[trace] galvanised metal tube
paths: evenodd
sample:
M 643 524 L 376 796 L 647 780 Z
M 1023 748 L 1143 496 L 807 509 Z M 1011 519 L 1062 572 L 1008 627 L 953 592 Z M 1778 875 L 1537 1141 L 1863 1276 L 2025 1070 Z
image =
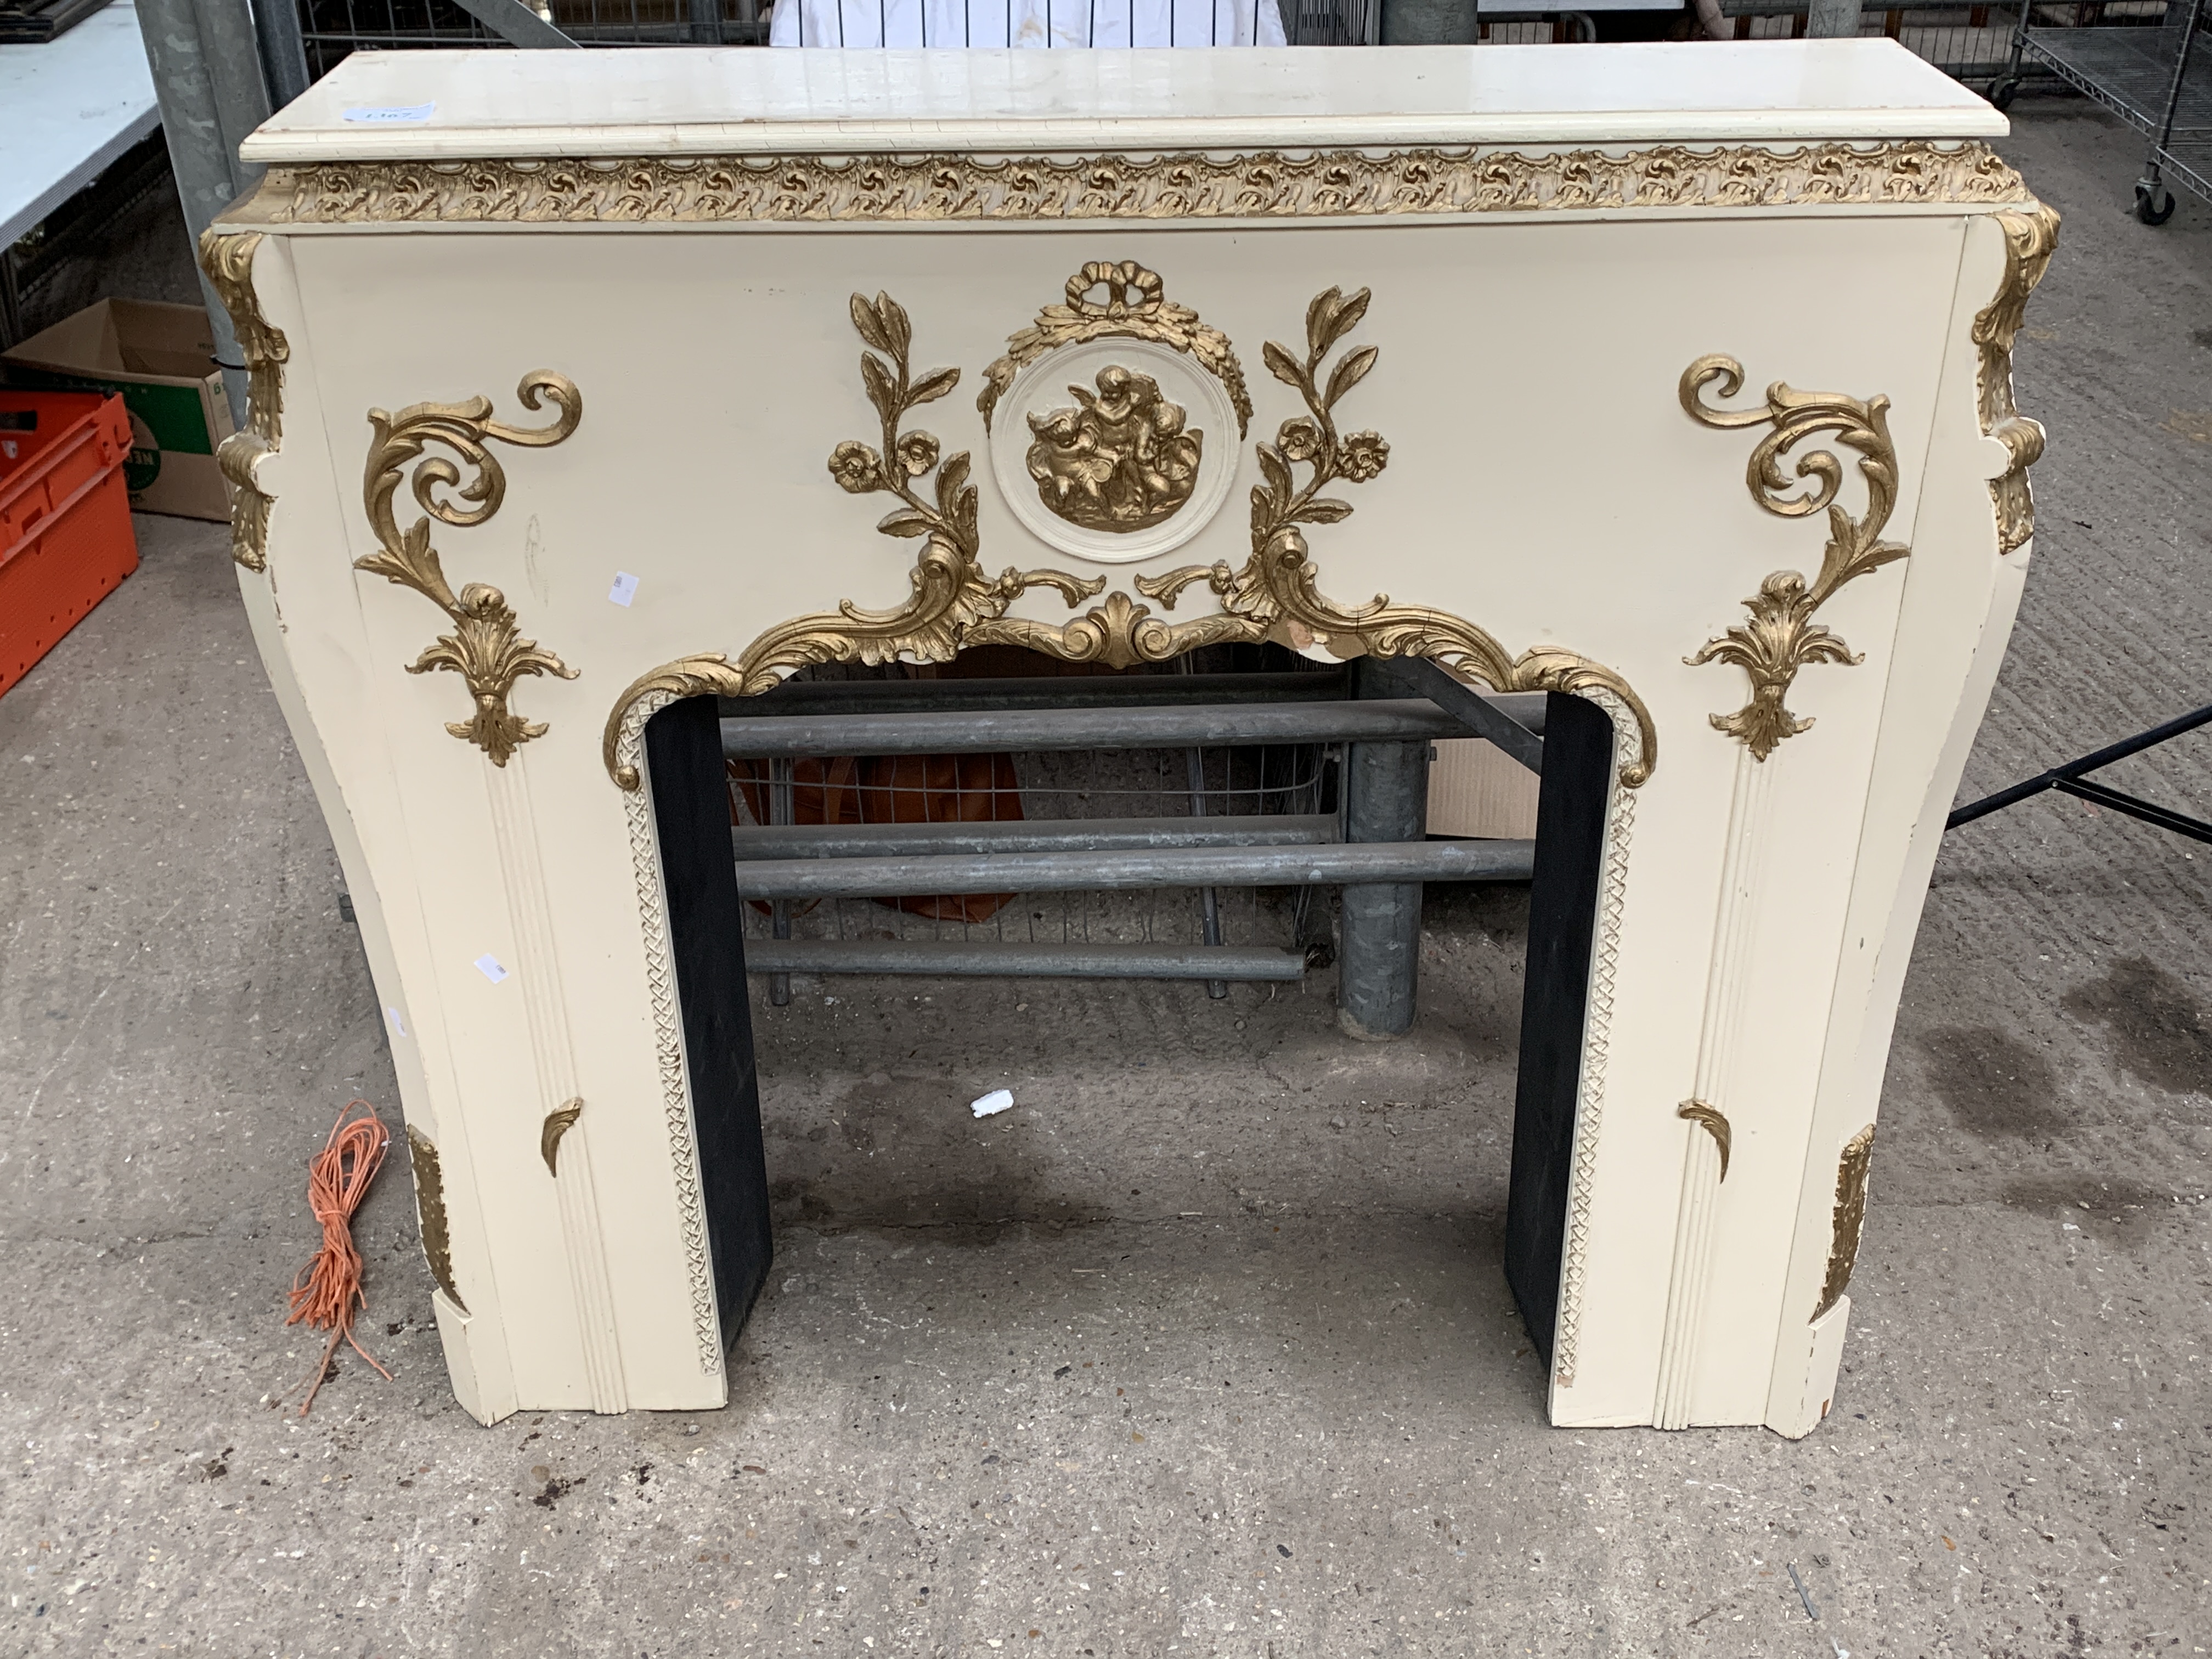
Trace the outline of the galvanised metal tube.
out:
M 1422 881 L 1438 878 L 1410 872 L 1379 880 L 1346 878 L 1340 900 L 1339 1025 L 1350 1035 L 1366 1040 L 1395 1037 L 1409 1030 L 1416 1012 Z M 1378 846 L 1526 846 L 1530 848 L 1528 867 L 1533 871 L 1533 842 L 1432 843 L 1410 841 L 1425 831 L 1429 747 L 1426 744 L 1358 744 L 1351 748 L 1346 770 L 1348 853 Z
M 1305 972 L 1302 954 L 1271 947 L 1141 945 L 1071 945 L 957 940 L 774 940 L 752 939 L 745 945 L 748 971 L 783 974 L 867 974 L 975 976 L 1180 979 L 1244 981 L 1291 981 Z
M 1339 839 L 1334 815 L 1257 815 L 1194 819 L 1185 817 L 842 825 L 739 826 L 732 829 L 733 854 L 740 860 L 992 854 L 1018 852 L 1094 852 L 1200 847 L 1271 847 L 1329 844 Z
M 725 699 L 721 709 L 726 717 L 749 719 L 790 714 L 909 713 L 955 708 L 964 710 L 1203 705 L 1209 703 L 1339 701 L 1348 697 L 1348 676 L 1341 669 L 1325 672 L 1231 673 L 1184 676 L 1149 675 L 887 681 L 790 681 L 757 697 Z M 1543 694 L 1534 694 L 1540 711 Z
M 830 897 L 1132 890 L 1161 887 L 1407 884 L 1438 880 L 1523 881 L 1533 872 L 1533 841 L 1421 841 L 1418 842 L 1281 848 L 1238 846 L 1145 851 L 1012 854 L 985 855 L 741 860 L 735 865 L 738 888 L 747 899 L 793 900 Z
M 726 719 L 721 723 L 725 756 L 732 759 L 814 756 L 1139 749 L 1428 739 L 1477 735 L 1424 698 L 1378 701 L 1125 708 L 1068 708 Z
M 1395 880 L 1346 882 L 1339 900 L 1339 1028 L 1361 1040 L 1392 1039 L 1409 1029 L 1415 1017 L 1422 890 L 1418 876 Z M 1425 833 L 1430 745 L 1425 742 L 1365 742 L 1350 744 L 1345 768 L 1346 843 L 1415 844 Z M 1392 696 L 1403 684 L 1396 664 L 1365 658 L 1355 665 L 1356 683 L 1363 698 Z
M 243 0 L 135 0 L 186 230 L 195 242 L 217 215 L 261 177 L 264 169 L 239 161 L 235 144 L 269 115 L 252 18 Z M 246 426 L 246 376 L 228 313 L 203 271 L 199 280 L 234 425 Z

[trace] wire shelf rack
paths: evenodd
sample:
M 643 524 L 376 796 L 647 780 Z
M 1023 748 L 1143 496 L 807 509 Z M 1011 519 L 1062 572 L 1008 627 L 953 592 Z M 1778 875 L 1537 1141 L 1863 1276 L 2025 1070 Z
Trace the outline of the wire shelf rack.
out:
M 2070 86 L 2111 110 L 2150 140 L 2144 173 L 2135 186 L 2135 213 L 2145 223 L 2157 225 L 2171 217 L 2175 204 L 2168 179 L 2212 204 L 2212 9 L 2202 0 L 2141 8 L 2143 15 L 2135 27 L 2115 26 L 2102 15 L 2088 26 L 2054 27 L 2045 19 L 2051 9 L 2027 1 L 2019 15 L 2009 73 L 1991 92 L 2001 106 L 2008 103 L 2023 67 L 2039 62 Z

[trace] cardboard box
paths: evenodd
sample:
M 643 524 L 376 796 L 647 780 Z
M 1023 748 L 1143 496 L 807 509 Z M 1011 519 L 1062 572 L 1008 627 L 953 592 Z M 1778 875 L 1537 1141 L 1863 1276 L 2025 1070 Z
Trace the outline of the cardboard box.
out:
M 1441 739 L 1432 744 L 1435 757 L 1430 769 L 1427 829 L 1431 835 L 1462 837 L 1527 839 L 1534 837 L 1540 777 L 1484 738 Z
M 0 353 L 0 370 L 11 386 L 53 390 L 96 391 L 122 395 L 131 420 L 134 444 L 125 473 L 133 510 L 228 521 L 230 490 L 214 459 L 216 447 L 233 429 L 206 313 L 195 306 L 107 298 Z

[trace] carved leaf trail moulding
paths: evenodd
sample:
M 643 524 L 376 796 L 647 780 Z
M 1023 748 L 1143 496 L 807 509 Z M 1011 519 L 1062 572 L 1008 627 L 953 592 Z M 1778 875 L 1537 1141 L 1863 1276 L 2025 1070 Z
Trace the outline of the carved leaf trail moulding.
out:
M 461 674 L 476 708 L 470 720 L 447 723 L 447 732 L 479 747 L 501 768 L 520 744 L 545 733 L 545 723 L 526 721 L 509 709 L 508 699 L 517 678 L 548 674 L 573 680 L 578 672 L 520 633 L 515 613 L 499 588 L 471 582 L 454 594 L 430 540 L 431 519 L 460 528 L 480 525 L 496 514 L 507 489 L 504 471 L 487 440 L 531 448 L 557 445 L 575 430 L 582 412 L 580 392 L 571 380 L 547 370 L 525 375 L 517 391 L 523 407 L 534 410 L 549 399 L 561 412 L 553 425 L 538 428 L 514 428 L 491 420 L 491 401 L 480 396 L 459 404 L 416 404 L 393 416 L 376 408 L 368 414 L 374 434 L 365 469 L 364 501 L 381 551 L 356 561 L 355 568 L 410 588 L 436 603 L 455 625 L 408 667 L 411 674 L 446 669 Z M 436 455 L 414 466 L 410 490 L 427 515 L 403 532 L 394 513 L 394 496 L 409 465 L 433 442 L 451 450 L 474 470 L 465 485 L 452 461 Z
M 2046 435 L 2039 422 L 2019 415 L 2014 401 L 2011 357 L 2028 299 L 2041 281 L 2056 247 L 2060 220 L 2055 210 L 2035 204 L 2029 211 L 1994 215 L 2005 236 L 2005 270 L 1995 298 L 1975 319 L 1971 336 L 1979 350 L 1977 380 L 1978 412 L 1983 432 L 2004 445 L 2011 459 L 2006 471 L 1989 483 L 1996 518 L 2000 550 L 2008 554 L 2032 538 L 2035 513 L 2027 471 L 2043 453 Z
M 1498 692 L 1542 690 L 1611 696 L 1634 719 L 1638 756 L 1620 770 L 1623 785 L 1638 787 L 1656 764 L 1656 730 L 1641 699 L 1613 671 L 1561 648 L 1537 647 L 1516 657 L 1480 627 L 1437 609 L 1395 605 L 1383 594 L 1365 605 L 1342 606 L 1321 593 L 1302 526 L 1338 523 L 1352 514 L 1351 503 L 1322 493 L 1333 483 L 1366 483 L 1384 471 L 1389 447 L 1376 432 L 1339 433 L 1334 407 L 1375 366 L 1376 349 L 1364 346 L 1328 360 L 1366 313 L 1370 295 L 1329 288 L 1309 305 L 1304 355 L 1268 342 L 1262 356 L 1275 378 L 1297 390 L 1307 409 L 1256 450 L 1263 481 L 1252 492 L 1251 556 L 1239 569 L 1222 562 L 1134 580 L 1138 592 L 1170 611 L 1183 592 L 1202 585 L 1222 602 L 1219 612 L 1172 624 L 1117 590 L 1083 616 L 1059 624 L 1006 614 L 1013 600 L 1034 586 L 1053 587 L 1071 608 L 1102 592 L 1106 579 L 1009 568 L 994 581 L 983 575 L 967 453 L 943 460 L 933 434 L 902 428 L 908 411 L 951 390 L 958 371 L 941 368 L 912 378 L 908 316 L 889 295 L 852 297 L 852 319 L 865 344 L 861 379 L 883 423 L 879 447 L 849 440 L 832 452 L 829 470 L 850 493 L 890 493 L 899 503 L 877 526 L 884 534 L 923 539 L 905 606 L 872 612 L 843 600 L 836 612 L 799 617 L 766 630 L 732 663 L 721 653 L 702 653 L 664 665 L 634 681 L 611 708 L 603 735 L 603 762 L 622 789 L 639 788 L 633 709 L 696 695 L 750 696 L 769 689 L 791 670 L 821 662 L 947 661 L 969 646 L 1012 643 L 1070 660 L 1120 666 L 1167 660 L 1206 644 L 1273 640 L 1300 648 L 1320 644 L 1339 655 L 1427 656 Z M 934 468 L 933 500 L 915 487 Z
M 1347 149 L 1303 155 L 1031 157 L 993 161 L 965 156 L 629 158 L 278 164 L 225 221 L 240 224 L 1039 221 L 1439 216 L 1601 210 L 2031 203 L 2021 178 L 1984 144 L 1917 142 L 1812 143 L 1792 149 L 1663 145 L 1620 153 L 1416 149 L 1375 154 Z
M 263 317 L 252 281 L 252 264 L 264 237 L 258 233 L 222 234 L 211 229 L 202 234 L 198 246 L 200 264 L 229 315 L 248 373 L 248 411 L 246 429 L 228 434 L 217 447 L 217 465 L 235 490 L 231 505 L 232 550 L 235 562 L 257 573 L 265 571 L 270 510 L 273 499 L 258 483 L 258 468 L 281 445 L 283 365 L 289 361 L 289 341 Z
M 1769 513 L 1794 519 L 1827 510 L 1831 532 L 1819 574 L 1809 586 L 1798 571 L 1775 571 L 1744 604 L 1752 617 L 1684 660 L 1694 666 L 1718 659 L 1743 667 L 1752 681 L 1753 699 L 1736 713 L 1711 716 L 1714 728 L 1740 738 L 1761 762 L 1782 742 L 1814 725 L 1786 708 L 1786 697 L 1801 667 L 1816 662 L 1856 665 L 1864 659 L 1814 617 L 1843 585 L 1910 554 L 1910 548 L 1879 538 L 1896 502 L 1899 466 L 1886 420 L 1890 400 L 1879 395 L 1863 403 L 1843 394 L 1800 392 L 1778 381 L 1769 387 L 1765 408 L 1727 410 L 1702 402 L 1703 388 L 1717 381 L 1721 397 L 1735 396 L 1744 384 L 1742 365 L 1718 354 L 1698 359 L 1683 373 L 1679 389 L 1681 405 L 1694 420 L 1718 429 L 1772 426 L 1754 448 L 1747 467 L 1747 482 L 1755 503 Z M 1837 501 L 1844 469 L 1832 451 L 1814 449 L 1785 472 L 1782 459 L 1804 439 L 1824 431 L 1856 453 L 1869 499 L 1865 515 L 1855 519 Z

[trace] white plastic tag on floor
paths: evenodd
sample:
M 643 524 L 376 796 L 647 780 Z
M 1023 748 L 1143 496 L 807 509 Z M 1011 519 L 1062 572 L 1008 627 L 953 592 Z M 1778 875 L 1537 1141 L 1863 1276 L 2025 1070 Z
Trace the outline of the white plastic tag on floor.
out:
M 971 1103 L 971 1109 L 975 1117 L 979 1119 L 993 1115 L 1011 1109 L 1014 1102 L 1010 1090 L 1000 1089 L 990 1092 Z

